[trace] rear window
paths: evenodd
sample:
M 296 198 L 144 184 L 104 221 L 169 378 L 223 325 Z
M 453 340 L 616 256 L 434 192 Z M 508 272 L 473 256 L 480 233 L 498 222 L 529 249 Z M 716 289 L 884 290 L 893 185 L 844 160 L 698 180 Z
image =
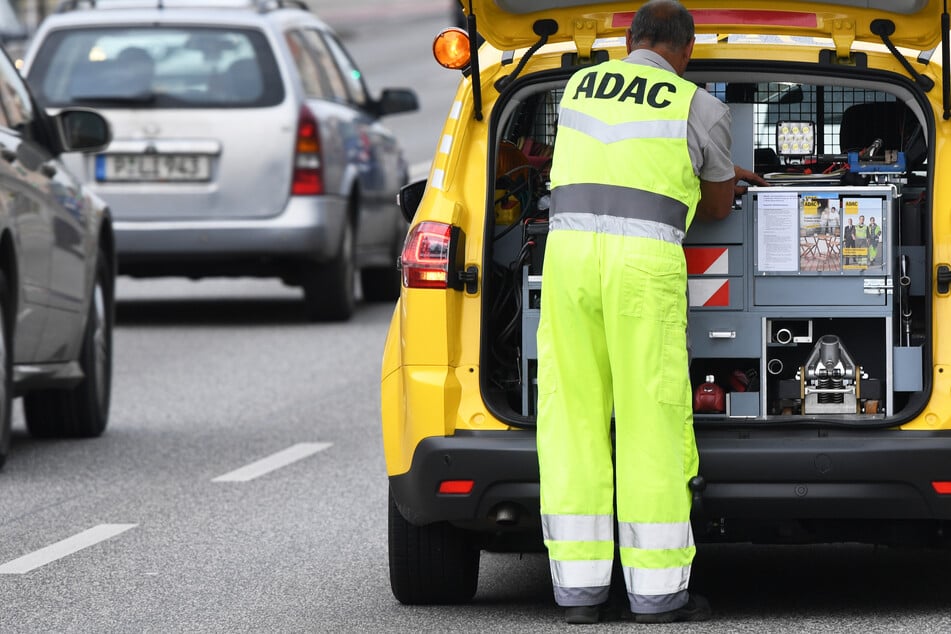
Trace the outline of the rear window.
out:
M 237 108 L 273 106 L 284 100 L 284 89 L 274 57 L 263 33 L 251 29 L 168 27 L 125 27 L 73 29 L 54 31 L 46 39 L 28 73 L 28 80 L 39 102 L 46 107 L 77 105 L 155 108 Z

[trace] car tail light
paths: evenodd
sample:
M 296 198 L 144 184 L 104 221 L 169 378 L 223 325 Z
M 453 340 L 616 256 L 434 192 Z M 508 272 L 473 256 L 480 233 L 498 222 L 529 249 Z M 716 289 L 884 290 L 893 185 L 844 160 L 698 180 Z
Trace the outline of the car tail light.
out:
M 438 493 L 443 494 L 467 495 L 472 492 L 474 485 L 474 480 L 446 480 L 439 483 Z
M 945 481 L 933 481 L 932 485 L 935 492 L 941 495 L 946 495 L 951 494 L 951 482 Z
M 300 110 L 294 159 L 294 166 L 292 184 L 292 195 L 318 195 L 324 192 L 320 146 L 319 126 L 315 117 L 308 107 L 302 106 Z
M 412 228 L 406 239 L 400 262 L 404 287 L 409 288 L 447 288 L 450 269 L 450 245 L 452 234 L 452 226 L 444 223 L 426 221 L 418 224 Z

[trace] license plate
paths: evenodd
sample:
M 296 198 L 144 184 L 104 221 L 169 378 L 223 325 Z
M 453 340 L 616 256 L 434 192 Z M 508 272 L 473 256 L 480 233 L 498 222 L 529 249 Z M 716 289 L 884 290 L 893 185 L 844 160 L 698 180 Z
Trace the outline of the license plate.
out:
M 210 177 L 210 157 L 206 155 L 160 154 L 112 154 L 96 156 L 96 181 L 180 182 L 185 181 L 208 181 Z

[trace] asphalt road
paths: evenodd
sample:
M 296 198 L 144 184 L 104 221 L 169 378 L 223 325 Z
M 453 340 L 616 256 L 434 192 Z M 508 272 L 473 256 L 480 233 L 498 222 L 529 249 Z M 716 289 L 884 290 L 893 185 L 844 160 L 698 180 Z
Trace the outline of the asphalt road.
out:
M 466 606 L 406 607 L 394 601 L 387 582 L 386 481 L 380 441 L 378 387 L 381 350 L 393 306 L 360 304 L 353 320 L 345 324 L 306 323 L 297 291 L 269 281 L 120 280 L 112 420 L 104 437 L 85 441 L 41 441 L 30 438 L 17 418 L 10 458 L 0 478 L 0 632 L 572 632 L 553 603 L 545 556 L 484 555 L 477 599 Z M 707 624 L 655 628 L 666 632 L 950 632 L 951 556 L 940 551 L 886 549 L 849 544 L 822 547 L 700 546 L 692 585 L 711 599 L 717 619 Z M 424 104 L 422 113 L 392 118 L 412 163 L 426 165 L 457 79 L 430 60 L 430 38 L 445 22 L 442 5 L 392 1 L 376 5 L 355 0 L 334 5 L 337 24 L 375 92 L 387 85 L 415 85 Z M 605 631 L 651 628 L 623 622 L 603 625 Z

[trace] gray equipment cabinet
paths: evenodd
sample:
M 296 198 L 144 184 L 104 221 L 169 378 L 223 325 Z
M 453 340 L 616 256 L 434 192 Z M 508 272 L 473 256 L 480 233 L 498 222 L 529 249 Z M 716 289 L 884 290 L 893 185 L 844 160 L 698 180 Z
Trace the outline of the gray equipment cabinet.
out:
M 694 223 L 685 240 L 690 308 L 688 334 L 692 350 L 691 379 L 695 386 L 712 378 L 725 392 L 724 411 L 695 411 L 696 418 L 746 418 L 766 421 L 797 417 L 835 418 L 879 420 L 893 413 L 893 391 L 921 389 L 920 349 L 895 345 L 893 323 L 895 312 L 893 236 L 898 205 L 897 189 L 892 184 L 852 187 L 800 184 L 751 189 L 727 219 L 718 223 Z M 908 381 L 895 383 L 895 363 L 899 363 Z

